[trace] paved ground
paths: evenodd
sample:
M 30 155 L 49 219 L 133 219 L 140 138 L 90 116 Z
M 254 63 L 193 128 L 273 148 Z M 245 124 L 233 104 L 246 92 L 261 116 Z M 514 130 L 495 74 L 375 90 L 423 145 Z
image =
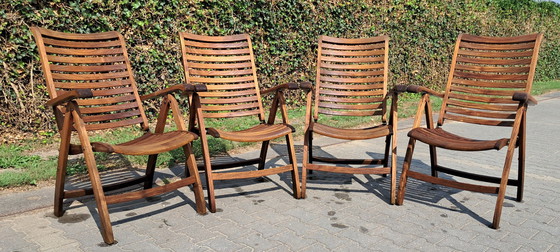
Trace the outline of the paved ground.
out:
M 288 174 L 270 176 L 269 181 L 257 183 L 253 180 L 232 181 L 217 184 L 218 213 L 201 216 L 195 213 L 192 192 L 187 188 L 151 199 L 111 206 L 110 211 L 117 245 L 105 246 L 100 235 L 94 201 L 89 198 L 68 202 L 69 208 L 63 217 L 55 219 L 50 208 L 53 188 L 0 196 L 0 251 L 119 251 L 123 250 L 146 251 L 318 251 L 332 250 L 349 251 L 393 250 L 450 251 L 560 251 L 560 195 L 560 172 L 556 167 L 558 163 L 560 136 L 557 130 L 560 125 L 560 92 L 539 97 L 540 104 L 529 110 L 526 186 L 525 200 L 521 203 L 514 201 L 515 189 L 509 188 L 502 215 L 501 229 L 495 230 L 488 228 L 493 215 L 495 196 L 445 188 L 410 180 L 404 206 L 395 206 L 388 204 L 389 177 L 333 175 L 316 172 L 308 185 L 308 199 L 294 200 L 290 193 L 290 180 Z M 498 174 L 505 155 L 504 151 L 489 151 L 479 155 L 472 153 L 456 153 L 439 158 L 441 163 L 466 167 L 473 170 L 484 169 Z M 329 155 L 360 156 L 361 150 L 368 150 L 364 155 L 376 155 L 382 150 L 380 141 L 336 142 L 321 138 L 315 141 L 322 146 L 314 152 Z M 427 171 L 429 157 L 426 146 L 418 145 L 412 168 Z M 411 120 L 400 121 L 398 148 L 400 170 L 407 140 L 406 135 Z M 283 145 L 273 145 L 268 165 L 275 166 L 285 162 Z M 462 123 L 445 125 L 456 132 L 473 131 Z M 475 131 L 483 137 L 491 131 Z M 256 154 L 252 152 L 240 155 L 244 157 Z M 162 172 L 159 176 L 169 176 Z

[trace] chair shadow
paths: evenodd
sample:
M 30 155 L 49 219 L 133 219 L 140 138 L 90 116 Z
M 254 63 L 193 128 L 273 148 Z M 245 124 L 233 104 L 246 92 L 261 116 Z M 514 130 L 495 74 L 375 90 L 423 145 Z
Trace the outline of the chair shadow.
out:
M 313 174 L 308 174 L 307 187 L 309 195 L 309 189 L 314 190 L 321 190 L 354 192 L 369 193 L 381 199 L 389 205 L 390 191 L 390 184 L 391 180 L 390 176 L 374 175 L 367 174 L 362 176 L 365 180 L 352 174 L 341 174 L 317 171 L 313 171 Z M 409 178 L 407 184 L 405 198 L 405 202 L 410 201 L 442 209 L 464 213 L 476 220 L 485 225 L 490 225 L 492 223 L 471 210 L 459 201 L 452 197 L 463 190 L 437 185 Z M 415 171 L 427 174 L 431 173 L 430 165 L 416 159 L 412 159 L 411 168 Z M 317 185 L 346 184 L 350 184 L 354 181 L 364 187 L 364 190 L 333 188 L 320 187 Z M 313 146 L 313 151 L 314 155 L 323 157 L 336 158 L 318 146 Z M 397 188 L 399 183 L 404 157 L 397 157 Z M 283 159 L 286 163 L 288 160 L 287 156 L 282 153 L 282 149 L 277 145 L 271 145 L 274 150 L 282 154 L 276 159 Z M 365 153 L 372 159 L 383 158 L 383 153 L 369 152 Z M 453 207 L 446 207 L 436 204 L 443 199 L 446 199 L 451 202 Z M 301 162 L 301 157 L 303 146 L 296 146 L 297 161 Z M 287 173 L 280 174 L 281 180 L 288 184 L 290 183 L 290 177 Z M 439 177 L 451 180 L 455 180 L 447 174 L 440 173 Z M 341 165 L 349 167 L 351 165 Z M 314 184 L 318 186 L 309 186 Z
M 125 217 L 114 221 L 111 221 L 112 225 L 116 225 L 125 223 L 154 215 L 161 213 L 180 207 L 189 206 L 196 212 L 196 204 L 194 201 L 194 193 L 191 186 L 187 186 L 192 195 L 188 196 L 178 190 L 173 191 L 159 195 L 122 203 L 108 205 L 110 216 L 115 213 L 126 212 L 145 207 L 161 204 L 176 197 L 181 197 L 181 201 L 172 205 L 165 205 L 163 208 L 147 212 L 143 214 L 137 214 L 133 212 Z M 145 169 L 134 168 L 130 162 L 120 154 L 119 156 L 123 169 L 100 172 L 102 185 L 106 185 L 131 179 L 138 178 L 144 175 Z M 83 207 L 87 207 L 98 227 L 101 228 L 100 220 L 97 210 L 97 206 L 93 195 L 88 195 L 80 197 L 67 199 L 63 201 L 65 211 Z M 176 165 L 168 169 L 156 169 L 154 176 L 154 181 L 171 181 L 175 179 L 184 177 L 185 165 Z M 67 178 L 65 185 L 66 190 L 70 190 L 91 187 L 89 180 L 85 180 L 78 175 Z M 140 183 L 128 187 L 112 191 L 106 192 L 106 195 L 113 195 L 125 192 L 142 190 L 144 184 Z M 78 205 L 71 205 L 75 202 L 82 203 Z M 154 187 L 159 186 L 154 183 Z

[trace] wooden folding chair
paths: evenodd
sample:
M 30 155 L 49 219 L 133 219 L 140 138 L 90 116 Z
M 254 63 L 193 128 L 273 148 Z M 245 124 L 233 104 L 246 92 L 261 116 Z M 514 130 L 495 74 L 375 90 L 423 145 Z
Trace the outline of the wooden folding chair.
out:
M 294 129 L 289 123 L 283 93 L 285 89 L 311 88 L 310 84 L 301 84 L 291 83 L 282 85 L 260 92 L 257 80 L 256 71 L 250 37 L 246 34 L 227 36 L 207 36 L 197 35 L 180 32 L 183 62 L 187 83 L 195 85 L 202 84 L 206 85 L 207 92 L 198 92 L 191 96 L 193 107 L 190 123 L 191 130 L 199 132 L 201 138 L 207 184 L 209 206 L 211 213 L 216 211 L 214 180 L 226 180 L 261 177 L 286 172 L 292 173 L 293 198 L 300 198 L 300 187 L 298 170 L 293 141 L 292 133 Z M 229 163 L 215 164 L 211 162 L 207 135 L 228 140 L 242 142 L 262 142 L 261 154 L 258 158 Z M 253 126 L 248 126 L 243 130 L 231 132 L 215 128 L 206 128 L 205 123 L 205 118 L 230 118 L 243 116 L 258 117 L 259 123 Z M 266 156 L 270 140 L 285 136 L 288 150 L 289 164 L 279 167 L 265 169 Z M 266 122 L 260 93 L 264 94 L 275 93 L 269 116 Z M 215 169 L 229 168 L 249 165 L 258 164 L 258 170 L 244 171 L 214 172 Z M 279 108 L 282 116 L 282 123 L 275 124 L 276 113 Z
M 409 140 L 399 187 L 397 204 L 403 204 L 407 180 L 409 177 L 440 185 L 477 192 L 497 194 L 495 209 L 492 227 L 498 229 L 507 185 L 517 186 L 517 201 L 521 201 L 523 196 L 525 161 L 525 151 L 526 113 L 528 105 L 536 104 L 536 100 L 530 95 L 539 49 L 543 35 L 537 34 L 514 37 L 486 37 L 460 34 L 456 43 L 447 85 L 444 93 L 439 93 L 425 87 L 409 86 L 407 91 L 423 94 L 421 99 L 412 130 L 408 134 Z M 506 146 L 507 150 L 505 160 L 500 177 L 452 168 L 448 168 L 438 164 L 436 150 L 438 148 L 456 151 L 471 151 L 499 150 Z M 510 137 L 493 140 L 480 140 L 454 134 L 443 129 L 444 122 L 449 120 L 478 125 L 502 127 L 505 134 L 511 131 Z M 431 176 L 410 170 L 410 166 L 416 140 L 429 145 L 431 164 Z M 437 125 L 434 127 L 429 96 L 433 95 L 443 98 Z M 439 172 L 478 181 L 499 184 L 499 186 L 467 183 L 439 177 Z M 518 159 L 518 179 L 509 179 L 510 170 L 515 148 L 519 148 Z M 426 116 L 426 127 L 420 127 L 423 112 Z
M 177 103 L 172 93 L 177 92 L 193 92 L 195 87 L 188 85 L 176 85 L 145 96 L 139 96 L 132 72 L 123 37 L 117 32 L 108 32 L 88 34 L 63 33 L 36 27 L 31 28 L 35 37 L 50 98 L 46 105 L 53 107 L 61 137 L 55 190 L 54 215 L 60 218 L 64 213 L 62 199 L 94 194 L 101 223 L 101 233 L 106 244 L 115 243 L 107 205 L 154 196 L 192 184 L 195 193 L 196 211 L 203 215 L 206 211 L 204 197 L 196 164 L 190 143 L 199 136 L 187 130 Z M 118 183 L 102 186 L 95 159 L 94 152 L 116 153 L 128 155 L 149 155 L 145 176 Z M 187 158 L 185 172 L 191 175 L 170 184 L 152 188 L 157 154 L 182 147 Z M 83 153 L 92 188 L 72 190 L 65 190 L 65 181 L 68 156 Z M 139 124 L 145 134 L 134 140 L 119 144 L 111 144 L 99 142 L 90 142 L 90 136 L 94 131 L 119 128 Z M 150 132 L 147 119 L 142 106 L 142 101 L 162 96 L 163 98 L 154 132 Z M 144 182 L 143 190 L 106 195 L 105 192 L 133 185 Z M 164 132 L 166 119 L 171 108 L 178 130 Z M 80 145 L 70 144 L 72 131 L 77 131 Z
M 394 204 L 396 183 L 397 97 L 397 91 L 389 92 L 387 88 L 388 76 L 388 49 L 389 38 L 385 36 L 357 39 L 349 39 L 320 36 L 318 50 L 316 82 L 314 97 L 315 101 L 312 112 L 312 95 L 310 91 L 307 96 L 306 127 L 304 142 L 302 177 L 302 196 L 306 197 L 307 170 L 312 170 L 350 174 L 391 174 L 390 204 Z M 339 139 L 354 140 L 364 140 L 385 137 L 385 150 L 384 157 L 380 159 L 350 159 L 343 157 L 325 157 L 313 155 L 313 134 Z M 374 125 L 368 125 L 356 128 L 340 128 L 327 125 L 319 116 L 327 115 L 365 117 L 377 120 Z M 392 97 L 388 121 L 387 119 L 388 97 Z M 316 163 L 343 164 L 347 166 L 336 166 Z M 350 164 L 358 164 L 364 166 L 351 168 Z

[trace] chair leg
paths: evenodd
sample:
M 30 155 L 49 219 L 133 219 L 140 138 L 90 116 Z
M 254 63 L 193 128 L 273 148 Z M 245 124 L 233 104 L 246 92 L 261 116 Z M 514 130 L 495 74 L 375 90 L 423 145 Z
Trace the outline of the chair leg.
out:
M 430 154 L 431 168 L 431 175 L 434 177 L 438 177 L 437 166 L 437 156 L 436 147 L 431 145 L 429 147 Z
M 307 138 L 308 142 L 308 159 L 308 163 L 313 163 L 313 132 L 310 131 Z M 308 172 L 309 174 L 313 174 L 313 170 L 308 170 Z
M 416 140 L 412 138 L 410 138 L 408 143 L 407 150 L 404 161 L 403 166 L 402 172 L 399 185 L 396 204 L 398 205 L 402 205 L 404 200 L 406 184 L 407 182 L 407 173 L 410 168 L 411 163 L 414 149 Z
M 389 154 L 391 151 L 390 146 L 391 148 L 391 135 L 388 135 L 385 140 L 385 150 L 383 162 L 383 166 L 385 167 L 389 167 Z M 384 177 L 388 176 L 386 175 L 388 174 L 383 174 Z
M 518 153 L 518 175 L 517 194 L 516 201 L 520 203 L 523 199 L 524 184 L 525 166 L 526 141 L 525 137 L 526 131 L 526 124 L 525 120 L 526 116 L 524 115 L 522 120 L 523 120 L 520 125 L 520 129 L 518 138 L 519 143 L 518 148 L 519 148 Z
M 308 132 L 307 131 L 304 137 L 303 149 L 302 164 L 302 172 L 301 193 L 301 197 L 302 199 L 306 198 L 306 193 L 307 173 L 307 166 L 310 161 L 310 154 L 311 156 L 310 147 L 310 140 L 309 142 L 310 136 L 309 138 L 310 133 Z
M 299 199 L 302 197 L 301 189 L 300 185 L 298 167 L 294 144 L 293 137 L 291 133 L 289 133 L 286 137 L 286 144 L 288 152 L 290 164 L 292 167 L 291 174 L 292 172 L 292 183 L 294 198 Z
M 87 166 L 93 192 L 95 198 L 101 225 L 101 232 L 104 242 L 108 244 L 112 244 L 115 243 L 110 219 L 108 210 L 108 206 L 106 201 L 104 192 L 101 183 L 100 177 L 97 169 L 96 164 L 93 153 L 90 146 L 84 148 L 84 157 Z
M 392 140 L 391 165 L 391 178 L 390 199 L 390 204 L 394 205 L 396 200 L 396 181 L 397 171 L 396 173 L 397 165 L 397 144 L 396 146 L 397 138 L 397 134 L 393 132 L 392 136 Z
M 508 149 L 505 160 L 501 180 L 500 185 L 497 197 L 494 215 L 493 219 L 492 228 L 497 229 L 499 228 L 500 220 L 503 204 L 505 197 L 508 179 L 511 165 L 515 148 L 515 144 L 509 143 Z
M 69 152 L 70 138 L 70 133 L 64 134 L 63 132 L 61 139 L 56 176 L 55 188 L 54 205 L 54 215 L 57 217 L 61 217 L 64 213 L 63 205 L 64 195 L 64 190 L 66 175 L 67 164 Z
M 263 141 L 262 143 L 261 150 L 259 158 L 260 158 L 258 166 L 258 170 L 263 170 L 265 166 L 266 162 L 266 157 L 270 141 Z
M 193 185 L 193 189 L 195 196 L 195 201 L 197 212 L 198 213 L 203 215 L 206 214 L 206 204 L 204 200 L 204 196 L 201 182 L 200 177 L 194 155 L 192 151 L 191 144 L 188 144 L 183 147 L 186 159 L 185 166 L 185 173 L 189 177 L 194 175 L 195 181 Z
M 216 205 L 213 176 L 209 151 L 208 145 L 205 134 L 201 134 L 201 145 L 203 156 L 205 172 L 207 189 L 208 195 L 208 200 L 209 208 L 210 212 L 215 213 L 217 209 Z
M 157 160 L 157 154 L 153 155 L 149 155 L 147 165 L 145 176 L 144 187 L 144 189 L 149 189 L 153 187 L 153 182 L 155 172 L 155 168 Z

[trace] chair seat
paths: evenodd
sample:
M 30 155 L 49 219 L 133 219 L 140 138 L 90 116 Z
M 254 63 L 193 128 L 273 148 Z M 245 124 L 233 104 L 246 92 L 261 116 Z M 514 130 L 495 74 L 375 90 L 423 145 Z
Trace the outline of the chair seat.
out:
M 314 123 L 311 130 L 315 133 L 321 134 L 322 135 L 340 139 L 357 140 L 372 139 L 384 136 L 391 135 L 391 130 L 388 125 L 380 125 L 375 127 L 362 129 L 347 129 L 337 128 L 318 123 Z
M 158 133 L 147 133 L 136 139 L 123 143 L 115 145 L 107 144 L 109 143 L 95 142 L 91 143 L 94 152 L 101 152 L 116 153 L 128 155 L 147 155 L 156 154 L 169 151 L 181 147 L 198 138 L 198 136 L 192 132 L 182 131 L 170 131 L 172 132 Z
M 207 133 L 212 136 L 218 138 L 222 138 L 227 140 L 243 142 L 259 142 L 271 140 L 280 137 L 284 136 L 292 132 L 295 132 L 295 130 L 291 125 L 285 124 L 276 124 L 272 125 L 264 124 L 260 124 L 245 130 L 231 132 L 225 131 L 220 130 L 215 128 L 207 128 Z
M 508 144 L 509 139 L 505 138 L 494 140 L 480 140 L 465 138 L 448 132 L 440 128 L 431 129 L 425 128 L 414 128 L 408 134 L 408 136 L 430 145 L 452 150 L 467 151 L 478 151 L 495 149 L 499 150 Z

